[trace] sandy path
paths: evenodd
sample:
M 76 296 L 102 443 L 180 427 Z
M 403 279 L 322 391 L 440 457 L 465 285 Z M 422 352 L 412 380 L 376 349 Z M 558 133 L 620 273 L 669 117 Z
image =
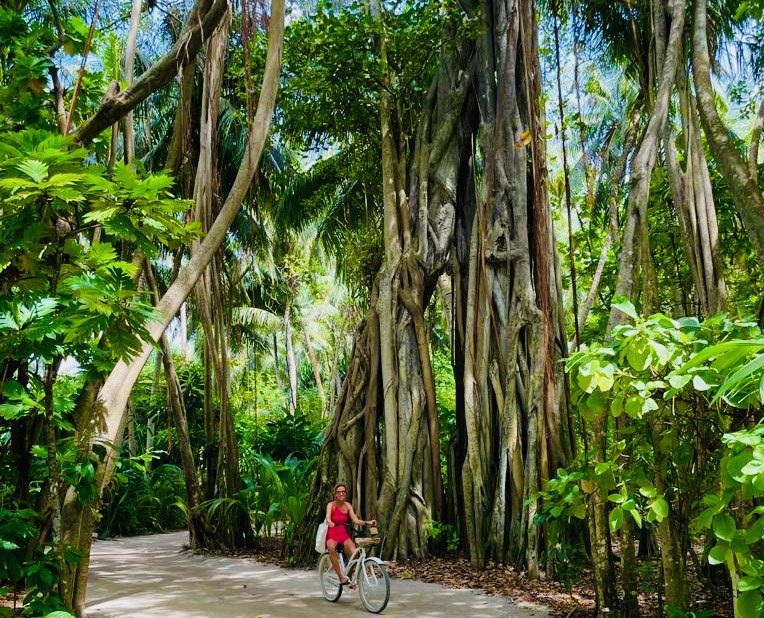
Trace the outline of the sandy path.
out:
M 246 559 L 201 556 L 180 550 L 188 535 L 183 532 L 95 542 L 93 546 L 87 605 L 88 616 L 103 618 L 193 617 L 262 618 L 369 617 L 356 592 L 346 591 L 338 603 L 332 604 L 323 599 L 315 571 L 294 570 L 256 563 Z M 383 615 L 390 617 L 458 618 L 515 618 L 550 615 L 543 609 L 518 605 L 505 598 L 485 595 L 473 590 L 455 590 L 439 585 L 393 579 L 390 602 Z

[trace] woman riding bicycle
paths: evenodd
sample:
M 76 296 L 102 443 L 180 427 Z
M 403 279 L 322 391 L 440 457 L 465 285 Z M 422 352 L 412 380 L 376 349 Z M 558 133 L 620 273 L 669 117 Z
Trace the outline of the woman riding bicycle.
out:
M 337 551 L 338 546 L 343 549 L 348 558 L 355 553 L 356 547 L 346 527 L 351 520 L 357 526 L 368 525 L 376 525 L 374 520 L 366 521 L 359 519 L 356 515 L 351 504 L 345 500 L 346 494 L 346 486 L 339 482 L 334 488 L 334 499 L 327 504 L 325 520 L 328 526 L 326 538 L 326 545 L 332 565 L 340 580 L 341 585 L 349 585 L 352 589 L 355 585 L 344 575 L 340 567 Z

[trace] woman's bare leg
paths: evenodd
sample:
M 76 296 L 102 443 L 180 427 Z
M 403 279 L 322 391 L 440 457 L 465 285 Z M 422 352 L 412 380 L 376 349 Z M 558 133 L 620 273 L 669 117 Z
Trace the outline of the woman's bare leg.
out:
M 339 578 L 340 582 L 344 582 L 348 580 L 343 573 L 342 573 L 337 552 L 337 542 L 333 540 L 329 540 L 327 543 L 327 548 L 329 555 L 331 563 L 333 567 Z
M 356 552 L 356 546 L 352 538 L 348 538 L 344 543 L 343 548 L 347 557 L 348 564 Z M 353 573 L 355 570 L 355 565 L 348 574 L 348 578 L 353 579 Z

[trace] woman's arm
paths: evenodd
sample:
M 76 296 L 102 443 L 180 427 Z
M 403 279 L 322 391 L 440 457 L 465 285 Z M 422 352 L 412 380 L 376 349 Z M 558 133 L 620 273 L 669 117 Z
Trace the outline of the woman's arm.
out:
M 359 519 L 356 515 L 351 504 L 347 502 L 348 506 L 348 511 L 351 519 L 355 525 L 360 526 L 366 525 L 371 522 L 369 522 Z
M 331 518 L 331 508 L 332 504 L 330 501 L 327 505 L 326 510 L 325 522 L 327 523 L 328 527 L 334 527 L 335 525 Z

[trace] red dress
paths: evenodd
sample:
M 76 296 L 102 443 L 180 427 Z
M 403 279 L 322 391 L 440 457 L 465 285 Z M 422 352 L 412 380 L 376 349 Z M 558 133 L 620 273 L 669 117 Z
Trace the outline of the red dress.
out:
M 336 541 L 338 545 L 343 545 L 345 541 L 350 538 L 346 526 L 350 520 L 349 512 L 344 512 L 334 504 L 331 513 L 331 520 L 335 525 L 327 529 L 326 541 L 332 540 Z

